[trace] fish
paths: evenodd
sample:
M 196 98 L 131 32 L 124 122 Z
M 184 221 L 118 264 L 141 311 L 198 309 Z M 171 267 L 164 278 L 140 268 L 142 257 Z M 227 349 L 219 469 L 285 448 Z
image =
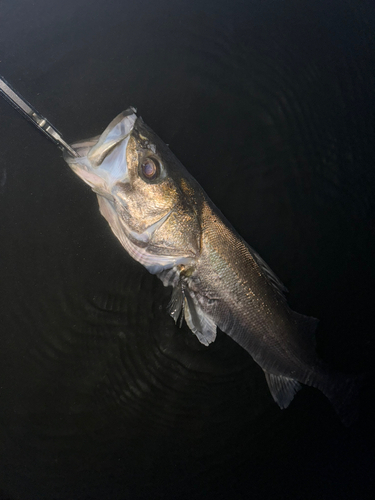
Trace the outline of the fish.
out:
M 248 245 L 209 198 L 203 189 L 162 140 L 147 126 L 134 108 L 130 107 L 115 118 L 101 135 L 71 145 L 78 154 L 77 158 L 65 153 L 64 158 L 71 169 L 96 193 L 100 211 L 123 247 L 132 258 L 161 280 L 164 286 L 172 288 L 169 312 L 176 323 L 185 320 L 191 331 L 203 345 L 208 346 L 215 341 L 218 329 L 226 334 L 250 354 L 252 358 L 263 370 L 271 395 L 280 408 L 287 408 L 303 385 L 316 387 L 329 399 L 344 424 L 348 425 L 355 419 L 354 402 L 357 385 L 354 378 L 333 369 L 316 355 L 315 334 L 318 320 L 295 312 L 289 306 L 285 297 L 286 289 L 280 280 L 254 249 Z

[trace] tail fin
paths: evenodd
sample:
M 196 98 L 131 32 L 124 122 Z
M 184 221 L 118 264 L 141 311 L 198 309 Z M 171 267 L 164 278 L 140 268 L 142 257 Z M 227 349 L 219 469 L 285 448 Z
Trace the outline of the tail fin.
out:
M 332 404 L 336 412 L 345 426 L 348 427 L 358 419 L 359 415 L 359 393 L 364 381 L 364 376 L 351 377 L 338 373 L 330 377 L 330 382 L 332 382 L 325 387 L 319 387 Z

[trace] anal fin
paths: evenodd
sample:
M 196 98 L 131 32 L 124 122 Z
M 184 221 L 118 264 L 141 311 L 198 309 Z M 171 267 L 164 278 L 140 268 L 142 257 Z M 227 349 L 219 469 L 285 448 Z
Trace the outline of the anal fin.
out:
M 300 390 L 302 386 L 297 380 L 280 375 L 271 374 L 265 371 L 266 378 L 271 394 L 273 398 L 280 408 L 284 409 L 288 407 L 290 403 L 293 399 L 295 394 Z

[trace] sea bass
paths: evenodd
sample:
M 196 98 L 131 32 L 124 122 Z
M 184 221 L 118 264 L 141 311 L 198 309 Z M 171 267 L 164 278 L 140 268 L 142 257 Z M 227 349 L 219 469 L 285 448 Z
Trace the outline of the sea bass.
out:
M 318 320 L 296 313 L 290 309 L 284 295 L 285 287 L 258 254 L 241 238 L 208 197 L 201 187 L 158 136 L 138 117 L 134 108 L 129 108 L 114 119 L 100 136 L 71 145 L 80 157 L 65 156 L 66 161 L 76 174 L 90 186 L 97 195 L 100 211 L 127 252 L 166 285 L 173 288 L 170 305 L 170 314 L 176 322 L 184 318 L 188 326 L 202 344 L 207 346 L 216 340 L 217 327 L 245 349 L 263 370 L 273 398 L 282 409 L 287 407 L 302 384 L 318 388 L 330 399 L 344 423 L 349 423 L 352 417 L 350 408 L 356 384 L 352 379 L 329 368 L 315 353 L 314 334 Z

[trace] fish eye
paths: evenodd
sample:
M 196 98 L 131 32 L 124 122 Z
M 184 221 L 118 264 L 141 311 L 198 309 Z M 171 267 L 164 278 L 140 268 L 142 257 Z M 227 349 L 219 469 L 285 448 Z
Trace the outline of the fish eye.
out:
M 147 157 L 141 162 L 140 167 L 140 173 L 144 180 L 149 181 L 154 181 L 158 179 L 160 175 L 161 171 L 160 163 L 155 159 L 157 158 Z

